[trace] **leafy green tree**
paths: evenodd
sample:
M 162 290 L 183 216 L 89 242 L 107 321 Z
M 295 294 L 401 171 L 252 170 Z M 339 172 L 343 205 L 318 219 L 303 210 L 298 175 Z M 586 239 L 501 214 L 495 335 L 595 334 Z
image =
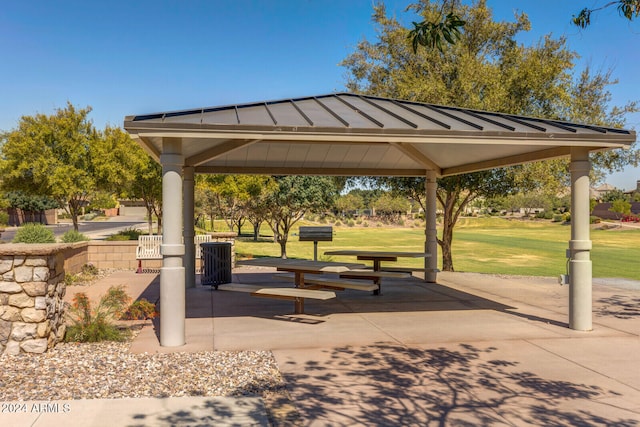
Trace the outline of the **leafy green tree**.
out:
M 133 166 L 129 161 L 132 142 L 120 129 L 107 127 L 104 132 L 98 132 L 88 118 L 91 108 L 77 109 L 69 102 L 65 109 L 59 109 L 52 115 L 38 114 L 34 116 L 23 116 L 20 120 L 17 128 L 4 135 L 0 168 L 3 178 L 2 184 L 5 190 L 21 191 L 27 194 L 47 196 L 53 199 L 70 214 L 73 221 L 74 229 L 78 230 L 78 216 L 83 206 L 87 206 L 95 195 L 101 191 L 115 191 L 123 186 L 132 177 L 131 172 Z
M 578 14 L 573 16 L 572 19 L 573 24 L 581 28 L 587 28 L 591 23 L 591 13 L 599 11 L 608 8 L 612 6 L 616 6 L 618 10 L 619 15 L 631 21 L 638 17 L 640 14 L 640 0 L 616 0 L 612 1 L 606 1 L 601 7 L 583 8 Z
M 250 197 L 246 200 L 245 207 L 245 212 L 247 219 L 253 226 L 253 240 L 257 242 L 259 235 L 260 227 L 268 219 L 268 211 L 265 207 L 270 199 L 279 187 L 276 181 L 271 176 L 252 176 L 252 181 L 247 187 Z
M 282 258 L 286 260 L 286 246 L 289 234 L 293 226 L 309 212 L 322 212 L 332 207 L 337 194 L 335 183 L 330 177 L 301 176 L 274 177 L 278 185 L 278 190 L 270 195 L 266 205 L 268 216 L 267 220 L 273 231 L 276 242 L 280 244 Z
M 622 218 L 625 215 L 631 214 L 631 204 L 628 200 L 624 199 L 617 199 L 612 202 L 612 207 L 608 210 L 617 214 L 618 218 Z
M 58 202 L 46 196 L 32 195 L 26 193 L 22 191 L 9 191 L 5 196 L 7 207 L 21 210 L 24 215 L 25 222 L 41 222 L 43 212 L 49 209 L 54 209 L 60 207 Z
M 408 211 L 410 204 L 406 197 L 395 195 L 385 192 L 373 202 L 373 206 L 376 210 L 376 214 L 387 220 L 391 220 L 400 219 L 402 215 Z
M 629 201 L 627 196 L 622 190 L 618 189 L 614 189 L 603 194 L 602 199 L 603 203 L 611 203 L 617 200 L 622 200 Z
M 336 209 L 342 216 L 348 216 L 350 212 L 356 211 L 361 209 L 365 206 L 363 197 L 359 194 L 355 192 L 351 192 L 345 195 L 341 195 L 336 199 L 335 204 Z
M 354 92 L 429 103 L 563 120 L 575 120 L 597 124 L 619 124 L 628 112 L 637 110 L 634 102 L 620 108 L 609 108 L 610 95 L 606 88 L 613 83 L 609 73 L 593 74 L 588 68 L 575 79 L 572 72 L 577 55 L 566 47 L 566 39 L 546 36 L 530 47 L 517 43 L 516 35 L 531 28 L 526 13 L 516 14 L 514 22 L 495 22 L 485 0 L 479 0 L 469 7 L 458 1 L 442 2 L 421 1 L 411 7 L 427 21 L 432 21 L 442 14 L 444 2 L 466 24 L 457 42 L 444 51 L 421 49 L 414 53 L 406 39 L 407 30 L 394 18 L 388 17 L 383 4 L 375 5 L 373 18 L 378 36 L 375 42 L 363 40 L 342 63 L 348 70 L 347 88 Z M 443 208 L 443 236 L 439 243 L 442 249 L 443 269 L 453 271 L 451 253 L 452 231 L 458 218 L 472 201 L 479 197 L 489 198 L 519 191 L 543 190 L 552 193 L 559 183 L 568 183 L 566 161 L 540 163 L 535 166 L 525 165 L 438 180 L 438 199 Z M 609 153 L 593 156 L 594 166 L 613 169 L 625 164 L 637 164 L 638 150 L 630 150 L 626 153 Z M 424 197 L 424 178 L 395 180 L 396 184 L 381 178 L 386 185 L 417 200 Z
M 439 3 L 438 12 L 424 18 L 421 22 L 412 22 L 413 28 L 409 31 L 408 38 L 415 53 L 420 46 L 430 49 L 437 48 L 440 52 L 444 52 L 443 40 L 452 45 L 456 43 L 467 26 L 467 22 L 456 13 L 461 4 L 461 0 L 444 0 L 440 2 L 434 2 L 427 0 L 422 0 L 417 3 L 410 5 L 409 9 L 420 11 L 426 3 Z M 640 16 L 640 0 L 614 0 L 605 2 L 601 7 L 584 8 L 576 15 L 572 16 L 571 22 L 581 28 L 587 28 L 591 23 L 591 14 L 616 5 L 620 16 L 632 21 Z
M 248 202 L 256 191 L 259 191 L 259 184 L 256 188 L 256 182 L 255 178 L 249 175 L 209 175 L 204 178 L 207 182 L 213 204 L 227 224 L 230 230 L 237 230 L 239 236 L 241 233 L 241 228 L 247 219 L 246 214 L 246 207 Z
M 142 200 L 147 211 L 147 225 L 149 230 L 149 234 L 153 234 L 153 220 L 154 214 L 158 221 L 158 234 L 162 228 L 162 166 L 141 149 L 137 147 L 139 149 L 133 150 L 133 154 L 138 157 L 136 162 L 138 165 L 134 170 L 134 178 L 126 184 L 124 188 L 123 196 L 135 199 Z

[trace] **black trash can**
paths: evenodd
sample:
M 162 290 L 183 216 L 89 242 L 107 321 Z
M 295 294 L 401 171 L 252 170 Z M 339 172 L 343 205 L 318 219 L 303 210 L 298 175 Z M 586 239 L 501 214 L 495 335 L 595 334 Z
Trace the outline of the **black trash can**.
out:
M 201 244 L 201 251 L 203 271 L 201 281 L 201 285 L 214 286 L 216 290 L 220 284 L 231 283 L 232 279 L 232 268 L 231 243 L 227 242 L 205 242 Z

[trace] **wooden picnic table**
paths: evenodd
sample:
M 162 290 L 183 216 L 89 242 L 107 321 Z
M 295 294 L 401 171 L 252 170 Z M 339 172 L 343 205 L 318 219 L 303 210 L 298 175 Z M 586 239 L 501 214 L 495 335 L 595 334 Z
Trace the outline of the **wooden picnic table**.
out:
M 348 271 L 354 268 L 360 268 L 365 267 L 361 264 L 356 264 L 352 263 L 344 264 L 330 262 L 326 262 L 299 260 L 283 260 L 279 265 L 275 265 L 277 271 L 294 272 L 294 283 L 296 288 L 304 289 L 305 285 L 304 278 L 304 274 L 319 274 L 328 272 L 335 273 L 339 273 Z M 304 298 L 297 298 L 295 301 L 295 313 L 298 314 L 304 313 Z
M 354 250 L 336 250 L 334 251 L 327 251 L 323 253 L 326 255 L 333 255 L 356 256 L 358 260 L 368 260 L 373 261 L 373 271 L 380 271 L 381 268 L 380 263 L 383 261 L 397 262 L 398 257 L 421 258 L 426 258 L 432 256 L 428 253 L 420 252 L 384 251 Z

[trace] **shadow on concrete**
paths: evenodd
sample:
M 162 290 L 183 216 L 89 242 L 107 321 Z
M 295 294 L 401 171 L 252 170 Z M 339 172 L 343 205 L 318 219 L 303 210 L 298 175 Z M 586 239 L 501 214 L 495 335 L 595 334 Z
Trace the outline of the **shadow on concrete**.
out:
M 144 427 L 152 425 L 183 426 L 216 426 L 229 427 L 260 426 L 269 426 L 269 421 L 265 414 L 265 409 L 257 398 L 253 400 L 241 399 L 230 399 L 226 400 L 214 399 L 209 399 L 200 404 L 193 404 L 188 407 L 175 410 L 162 410 L 155 413 L 138 413 L 132 415 L 132 420 L 128 427 Z
M 614 317 L 620 319 L 625 319 L 640 318 L 640 297 L 634 297 L 627 295 L 611 295 L 613 296 L 598 299 L 596 302 L 598 307 L 594 312 L 597 317 Z
M 302 418 L 320 425 L 360 425 L 375 426 L 408 425 L 470 426 L 474 425 L 563 425 L 586 426 L 604 425 L 624 427 L 638 425 L 638 418 L 612 418 L 598 413 L 610 414 L 610 407 L 603 401 L 620 394 L 598 386 L 543 378 L 534 373 L 519 369 L 517 361 L 494 358 L 492 354 L 499 349 L 490 346 L 484 348 L 463 344 L 451 348 L 421 349 L 385 344 L 355 347 L 349 346 L 327 350 L 315 360 L 307 360 L 301 366 L 291 361 L 285 362 L 281 369 Z
M 368 292 L 348 290 L 344 291 L 336 291 L 336 299 L 318 302 L 310 299 L 305 302 L 305 312 L 314 318 L 292 316 L 293 302 L 253 297 L 246 293 L 217 291 L 210 287 L 196 287 L 186 292 L 199 293 L 198 297 L 188 298 L 187 311 L 187 318 L 207 316 L 207 308 L 203 309 L 204 300 L 209 297 L 214 316 L 218 318 L 225 317 L 248 316 L 312 324 L 323 322 L 323 318 L 332 314 L 345 313 L 410 312 L 474 310 L 493 310 L 530 321 L 566 328 L 568 323 L 517 311 L 518 308 L 435 283 L 426 283 L 415 277 L 407 279 L 383 280 L 384 295 L 375 296 Z M 249 284 L 255 284 L 267 287 L 292 287 L 291 282 L 280 282 L 273 271 L 259 273 L 234 273 L 234 281 Z

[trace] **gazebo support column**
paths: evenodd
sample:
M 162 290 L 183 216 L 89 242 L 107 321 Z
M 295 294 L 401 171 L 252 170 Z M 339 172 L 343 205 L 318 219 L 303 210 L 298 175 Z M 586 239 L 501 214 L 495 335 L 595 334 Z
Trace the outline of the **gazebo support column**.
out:
M 182 201 L 183 197 L 182 169 L 183 165 L 182 146 L 181 140 L 176 138 L 163 138 L 163 153 L 160 158 L 162 167 L 163 217 L 163 239 L 161 247 L 161 251 L 163 258 L 160 274 L 160 346 L 172 347 L 185 345 L 185 270 L 183 266 L 183 257 L 185 253 L 185 248 L 182 241 L 183 215 Z
M 436 175 L 435 171 L 427 171 L 425 182 L 426 200 L 425 225 L 425 253 L 429 253 L 430 257 L 425 258 L 425 281 L 434 283 L 437 279 L 437 263 L 438 259 L 437 254 L 437 240 L 436 217 L 437 198 L 436 194 L 437 186 Z
M 185 278 L 185 284 L 186 288 L 191 288 L 195 287 L 195 264 L 196 266 L 194 239 L 195 234 L 194 219 L 194 193 L 195 189 L 194 174 L 194 167 L 183 167 L 183 174 L 184 207 L 183 218 L 184 222 L 183 229 L 185 252 L 184 258 Z
M 570 288 L 569 295 L 569 327 L 574 330 L 587 331 L 592 330 L 592 263 L 590 259 L 590 253 L 592 246 L 590 238 L 590 213 L 589 192 L 590 182 L 589 175 L 590 169 L 589 152 L 588 148 L 572 148 L 570 168 L 571 176 L 571 239 L 569 243 L 569 284 Z

